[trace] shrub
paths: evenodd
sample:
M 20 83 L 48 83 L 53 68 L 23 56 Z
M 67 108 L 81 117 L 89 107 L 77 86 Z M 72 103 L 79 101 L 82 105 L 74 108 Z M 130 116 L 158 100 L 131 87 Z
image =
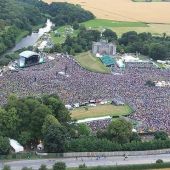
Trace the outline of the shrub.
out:
M 66 168 L 66 164 L 63 162 L 58 162 L 53 165 L 53 170 L 65 170 Z
M 22 170 L 34 170 L 32 168 L 24 167 L 23 166 Z
M 47 170 L 47 169 L 46 165 L 43 165 L 43 163 L 39 169 L 40 170 Z
M 79 169 L 83 169 L 87 168 L 85 163 L 80 165 L 79 164 Z
M 156 159 L 156 163 L 160 163 L 158 164 L 163 163 L 163 160 L 162 159 L 158 159 L 157 161 Z
M 10 166 L 6 165 L 3 167 L 3 170 L 11 170 Z

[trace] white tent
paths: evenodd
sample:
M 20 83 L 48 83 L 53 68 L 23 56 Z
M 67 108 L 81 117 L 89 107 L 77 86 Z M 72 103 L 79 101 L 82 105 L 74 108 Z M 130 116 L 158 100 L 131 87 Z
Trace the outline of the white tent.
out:
M 136 129 L 132 129 L 132 132 L 137 133 L 137 130 Z
M 20 152 L 24 151 L 24 147 L 15 140 L 13 139 L 9 139 L 10 143 L 10 145 L 14 150 L 16 153 L 19 152 Z
M 65 106 L 68 110 L 72 109 L 72 106 L 70 105 L 65 105 Z
M 121 59 L 119 60 L 116 61 L 116 62 L 119 68 L 124 68 L 125 66 L 125 65 Z
M 89 118 L 84 119 L 76 121 L 78 122 L 76 123 L 82 123 L 89 122 L 97 120 L 100 120 L 111 119 L 111 116 L 103 116 L 103 117 Z
M 134 57 L 130 55 L 125 55 L 121 58 L 126 62 L 141 62 L 141 59 L 140 61 L 138 57 Z

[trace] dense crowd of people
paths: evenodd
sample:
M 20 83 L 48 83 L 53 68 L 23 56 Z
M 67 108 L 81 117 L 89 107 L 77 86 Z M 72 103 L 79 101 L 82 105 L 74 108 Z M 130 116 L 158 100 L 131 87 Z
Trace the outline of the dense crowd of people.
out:
M 139 122 L 141 130 L 159 130 L 161 129 L 170 132 L 170 87 L 150 87 L 146 85 L 147 80 L 158 81 L 170 81 L 170 70 L 166 69 L 160 69 L 152 64 L 136 63 L 134 64 L 130 63 L 125 66 L 127 67 L 116 74 L 117 69 L 114 69 L 115 73 L 107 74 L 97 73 L 91 72 L 83 68 L 74 60 L 72 56 L 64 55 L 51 54 L 50 57 L 48 55 L 44 64 L 29 67 L 16 71 L 18 72 L 10 71 L 3 72 L 3 73 L 0 77 L 0 105 L 5 104 L 10 93 L 14 93 L 21 97 L 30 95 L 36 96 L 40 96 L 43 94 L 49 94 L 56 93 L 64 102 L 66 104 L 82 103 L 91 100 L 105 99 L 110 100 L 114 98 L 119 98 L 123 102 L 129 104 L 135 112 L 128 117 Z
M 110 118 L 105 118 L 107 119 L 100 120 L 96 120 L 88 122 L 85 123 L 91 128 L 92 132 L 97 132 L 97 131 L 106 129 L 109 124 L 111 123 L 112 119 Z

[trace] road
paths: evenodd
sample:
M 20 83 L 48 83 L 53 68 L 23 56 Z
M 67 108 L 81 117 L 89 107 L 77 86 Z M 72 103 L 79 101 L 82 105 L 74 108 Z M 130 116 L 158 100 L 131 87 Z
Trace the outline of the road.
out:
M 98 166 L 117 165 L 121 165 L 136 164 L 140 164 L 155 163 L 157 159 L 161 159 L 165 162 L 170 162 L 170 154 L 163 154 L 159 155 L 154 155 L 136 156 L 129 156 L 125 161 L 124 158 L 120 156 L 118 157 L 105 157 L 107 158 L 101 157 L 103 158 L 98 159 L 94 157 L 89 157 L 77 158 L 66 158 L 48 159 L 29 160 L 24 160 L 5 162 L 4 165 L 8 165 L 10 166 L 12 170 L 20 170 L 24 167 L 28 167 L 30 168 L 37 169 L 42 165 L 40 164 L 44 164 L 49 168 L 51 168 L 55 162 L 57 162 L 61 161 L 66 163 L 67 167 L 77 167 L 81 164 L 85 163 L 87 167 L 88 166 Z M 2 163 L 0 163 L 0 169 L 2 169 Z

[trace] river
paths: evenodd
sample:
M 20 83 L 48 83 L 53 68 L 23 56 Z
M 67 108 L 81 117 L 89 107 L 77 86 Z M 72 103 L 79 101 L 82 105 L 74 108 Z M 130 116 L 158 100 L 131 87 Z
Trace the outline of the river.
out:
M 32 34 L 25 37 L 18 43 L 15 45 L 16 46 L 9 51 L 14 52 L 20 49 L 25 48 L 29 46 L 33 46 L 37 41 L 43 34 L 51 31 L 53 24 L 49 19 L 47 19 L 46 26 L 42 28 L 41 27 L 37 33 L 35 32 L 32 33 Z

